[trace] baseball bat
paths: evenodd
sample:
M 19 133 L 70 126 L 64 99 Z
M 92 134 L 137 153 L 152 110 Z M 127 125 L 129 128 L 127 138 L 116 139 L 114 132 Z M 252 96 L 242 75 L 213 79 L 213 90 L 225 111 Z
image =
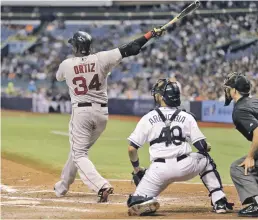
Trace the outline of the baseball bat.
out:
M 198 1 L 196 1 L 192 3 L 187 7 L 173 19 L 163 26 L 160 28 L 165 30 L 174 23 L 181 19 L 187 15 L 191 13 L 197 9 L 200 5 L 200 2 Z
M 200 1 L 196 0 L 196 1 L 192 3 L 187 7 L 180 13 L 174 18 L 166 24 L 160 28 L 165 30 L 170 26 L 187 15 L 196 10 L 200 5 Z M 153 37 L 152 36 L 151 32 L 149 32 L 145 34 L 146 39 L 148 39 L 148 40 Z

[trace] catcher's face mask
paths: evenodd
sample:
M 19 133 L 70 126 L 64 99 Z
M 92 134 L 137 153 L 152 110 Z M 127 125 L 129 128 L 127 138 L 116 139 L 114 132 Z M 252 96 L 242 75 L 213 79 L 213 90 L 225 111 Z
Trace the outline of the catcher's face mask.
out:
M 225 100 L 225 106 L 228 106 L 232 100 L 231 90 L 234 89 L 238 91 L 242 96 L 249 96 L 251 85 L 250 81 L 248 80 L 244 74 L 240 73 L 232 72 L 234 73 L 230 73 L 225 80 L 224 83 L 223 88 L 224 86 Z
M 158 94 L 162 96 L 164 95 L 164 88 L 167 82 L 167 80 L 165 79 L 159 79 L 153 87 L 151 91 L 151 95 L 153 96 L 155 103 L 155 105 L 160 105 L 159 101 L 157 99 L 156 95 Z
M 224 86 L 225 100 L 224 106 L 227 106 L 231 103 L 232 99 L 230 92 L 231 88 L 232 87 Z
M 157 94 L 159 94 L 162 98 L 166 104 L 167 106 L 174 107 L 180 106 L 181 103 L 180 98 L 180 90 L 176 82 L 172 82 L 168 79 L 159 79 L 155 85 L 153 87 L 151 92 L 153 97 L 156 104 L 160 105 L 160 102 L 161 101 L 157 100 Z
M 224 80 L 223 89 L 224 87 L 225 101 L 224 106 L 228 106 L 231 102 L 232 101 L 232 97 L 230 93 L 231 89 L 235 87 L 235 83 L 236 73 L 229 73 L 231 74 L 227 75 L 226 79 Z

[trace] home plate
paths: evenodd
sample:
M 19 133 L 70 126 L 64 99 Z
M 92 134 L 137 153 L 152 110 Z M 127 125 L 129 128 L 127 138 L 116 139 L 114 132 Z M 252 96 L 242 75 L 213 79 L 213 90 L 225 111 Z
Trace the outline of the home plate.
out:
M 13 201 L 3 201 L 2 200 L 1 205 L 6 205 L 10 204 L 15 205 L 37 205 L 41 203 L 40 201 L 36 201 L 22 200 L 17 200 Z

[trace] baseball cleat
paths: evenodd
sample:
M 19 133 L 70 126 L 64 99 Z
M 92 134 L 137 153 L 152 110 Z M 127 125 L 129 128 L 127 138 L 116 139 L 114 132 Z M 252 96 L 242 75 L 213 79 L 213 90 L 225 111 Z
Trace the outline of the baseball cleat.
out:
M 242 209 L 238 212 L 238 216 L 241 217 L 258 217 L 258 205 L 254 203 L 252 203 L 252 204 Z
M 55 187 L 54 186 L 54 190 L 56 197 L 61 198 L 59 197 L 64 197 L 66 193 L 67 192 L 60 193 L 57 191 Z
M 215 204 L 214 208 L 213 206 L 213 211 L 217 213 L 218 214 L 222 214 L 227 212 L 226 205 L 224 204 Z
M 146 216 L 154 214 L 158 209 L 159 209 L 160 205 L 157 201 L 157 200 L 153 198 L 153 199 L 150 200 L 139 204 L 132 205 L 128 210 L 128 215 L 131 216 Z
M 65 186 L 65 184 L 62 180 L 58 182 L 54 185 L 54 190 L 56 197 L 64 197 L 68 191 L 69 187 L 70 186 Z
M 213 207 L 213 212 L 217 213 L 218 214 L 223 214 L 229 212 L 230 210 L 234 210 L 233 209 L 234 204 L 232 203 L 228 203 L 226 198 L 221 198 L 223 199 L 218 200 Z
M 104 203 L 108 201 L 108 198 L 110 194 L 113 194 L 114 188 L 110 187 L 108 188 L 104 188 L 100 190 L 99 190 L 98 194 L 99 200 L 98 198 L 98 203 Z

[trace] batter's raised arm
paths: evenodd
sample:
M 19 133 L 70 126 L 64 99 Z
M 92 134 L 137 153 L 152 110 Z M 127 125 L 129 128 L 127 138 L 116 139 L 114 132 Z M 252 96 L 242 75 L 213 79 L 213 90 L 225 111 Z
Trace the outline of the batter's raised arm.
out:
M 131 56 L 139 54 L 139 53 L 141 49 L 148 41 L 149 40 L 154 37 L 161 37 L 165 30 L 160 28 L 154 28 L 154 29 L 150 31 L 141 37 L 136 39 L 133 41 L 127 44 L 125 44 L 119 47 L 120 52 L 122 56 L 122 58 Z
M 142 48 L 148 41 L 150 39 L 153 37 L 157 37 L 161 36 L 164 31 L 165 30 L 157 29 L 159 28 L 155 28 L 151 31 L 150 31 L 144 35 L 134 40 L 115 49 L 107 51 L 100 52 L 96 54 L 100 61 L 101 68 L 103 69 L 103 72 L 107 74 L 109 72 L 117 65 L 120 63 L 123 58 L 139 54 Z

